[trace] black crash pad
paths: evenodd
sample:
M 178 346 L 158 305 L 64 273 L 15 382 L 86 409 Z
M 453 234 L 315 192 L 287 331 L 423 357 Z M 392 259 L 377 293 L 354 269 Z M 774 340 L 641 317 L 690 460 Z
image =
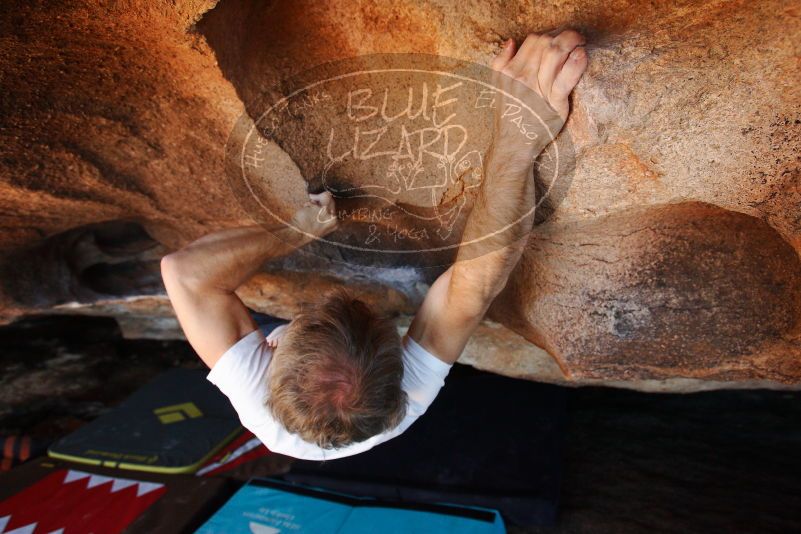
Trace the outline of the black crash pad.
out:
M 192 473 L 218 450 L 242 431 L 238 417 L 227 398 L 212 384 L 206 380 L 207 369 L 172 369 L 158 376 L 110 412 L 91 422 L 53 444 L 48 451 L 50 457 L 94 465 L 163 473 Z
M 284 479 L 346 493 L 421 502 L 441 502 L 497 508 L 509 523 L 524 526 L 545 526 L 555 524 L 561 473 L 561 452 L 565 422 L 568 389 L 486 373 L 458 363 L 451 370 L 445 385 L 428 411 L 403 434 L 362 454 L 328 461 L 296 461 Z

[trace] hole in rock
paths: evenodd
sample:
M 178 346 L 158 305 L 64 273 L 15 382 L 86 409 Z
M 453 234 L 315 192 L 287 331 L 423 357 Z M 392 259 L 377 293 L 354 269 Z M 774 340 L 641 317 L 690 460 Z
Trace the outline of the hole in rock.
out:
M 100 263 L 92 265 L 81 272 L 79 278 L 82 284 L 98 293 L 117 296 L 138 295 L 149 295 L 161 293 L 163 288 L 160 276 L 157 261 L 142 262 L 134 260 L 115 263 Z
M 116 296 L 149 295 L 163 293 L 159 262 L 166 249 L 150 237 L 140 224 L 129 221 L 109 221 L 76 228 L 51 236 L 33 247 L 10 253 L 0 264 L 0 273 L 7 282 L 2 291 L 15 302 L 25 307 L 42 308 L 73 301 L 92 302 L 103 296 Z
M 78 238 L 72 252 L 81 257 L 72 257 L 72 264 L 81 265 L 84 259 L 92 259 L 90 263 L 79 270 L 77 277 L 82 286 L 100 294 L 119 296 L 158 294 L 164 292 L 160 274 L 160 259 L 164 252 L 162 247 L 150 237 L 141 225 L 126 221 L 111 221 L 86 228 L 85 233 Z

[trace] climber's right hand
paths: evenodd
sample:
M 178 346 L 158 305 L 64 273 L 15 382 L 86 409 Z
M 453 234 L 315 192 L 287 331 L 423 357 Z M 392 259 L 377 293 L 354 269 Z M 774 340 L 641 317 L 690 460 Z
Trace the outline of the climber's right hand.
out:
M 510 39 L 505 42 L 501 51 L 492 61 L 493 83 L 499 89 L 495 106 L 495 142 L 503 144 L 505 148 L 516 151 L 539 152 L 554 138 L 564 125 L 569 111 L 569 95 L 580 79 L 588 64 L 584 37 L 576 31 L 566 30 L 555 36 L 544 34 L 529 34 L 517 50 L 514 40 Z M 524 115 L 517 115 L 509 110 L 519 110 L 521 102 L 530 108 L 541 119 L 536 121 Z
M 318 194 L 309 194 L 309 202 L 295 213 L 291 224 L 297 229 L 312 237 L 322 237 L 328 234 L 337 228 L 338 224 L 338 218 L 336 212 L 334 199 L 330 192 L 326 191 Z

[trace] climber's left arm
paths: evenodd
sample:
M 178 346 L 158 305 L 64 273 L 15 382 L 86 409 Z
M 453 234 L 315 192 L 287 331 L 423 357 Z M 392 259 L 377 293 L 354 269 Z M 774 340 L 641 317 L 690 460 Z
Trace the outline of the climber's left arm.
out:
M 237 288 L 249 279 L 268 260 L 288 254 L 307 243 L 316 236 L 325 235 L 336 227 L 333 198 L 326 194 L 311 196 L 313 204 L 298 211 L 293 220 L 294 226 L 306 230 L 303 234 L 292 228 L 269 230 L 257 225 L 219 231 L 201 238 L 186 247 L 162 258 L 161 267 L 164 284 L 180 324 L 188 340 L 201 358 L 209 367 L 213 367 L 222 354 L 240 339 L 257 328 L 247 309 L 235 292 Z M 322 212 L 327 213 L 323 221 L 317 216 Z

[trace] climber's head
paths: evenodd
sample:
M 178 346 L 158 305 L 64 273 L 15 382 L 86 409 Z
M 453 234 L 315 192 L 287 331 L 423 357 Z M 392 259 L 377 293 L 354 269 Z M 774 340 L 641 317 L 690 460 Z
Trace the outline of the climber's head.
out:
M 401 386 L 403 367 L 400 338 L 393 320 L 378 316 L 363 302 L 353 297 L 345 290 L 337 290 L 302 311 L 288 326 L 274 349 L 268 375 L 269 396 L 266 404 L 277 420 L 289 431 L 297 434 L 303 439 L 326 449 L 337 448 L 362 441 L 396 426 L 405 415 L 406 395 Z

